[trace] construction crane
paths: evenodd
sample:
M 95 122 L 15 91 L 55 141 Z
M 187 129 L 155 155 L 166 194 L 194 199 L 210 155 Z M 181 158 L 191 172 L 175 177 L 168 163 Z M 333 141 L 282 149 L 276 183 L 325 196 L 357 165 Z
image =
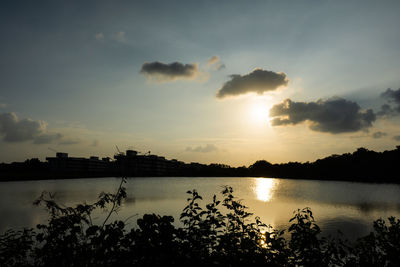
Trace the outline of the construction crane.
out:
M 115 154 L 119 155 L 124 155 L 124 153 L 120 151 L 119 147 L 116 145 L 115 146 L 117 150 L 119 152 Z

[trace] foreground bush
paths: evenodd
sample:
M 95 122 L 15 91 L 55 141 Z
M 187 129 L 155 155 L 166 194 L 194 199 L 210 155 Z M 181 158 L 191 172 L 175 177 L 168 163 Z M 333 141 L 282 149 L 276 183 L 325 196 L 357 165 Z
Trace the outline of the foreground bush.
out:
M 320 228 L 315 224 L 312 212 L 309 208 L 298 210 L 291 220 L 292 224 L 287 230 L 290 236 L 287 241 L 284 237 L 285 230 L 277 230 L 261 222 L 259 218 L 252 219 L 247 207 L 234 197 L 232 188 L 226 186 L 222 192 L 223 200 L 219 201 L 214 194 L 213 201 L 202 208 L 199 203 L 202 199 L 196 190 L 189 191 L 188 205 L 183 209 L 180 219 L 184 226 L 177 228 L 173 223 L 174 217 L 148 214 L 137 220 L 137 228 L 126 229 L 123 221 L 108 222 L 112 213 L 117 211 L 126 195 L 123 179 L 116 194 L 101 194 L 97 202 L 92 204 L 81 204 L 74 207 L 63 208 L 55 202 L 50 194 L 43 194 L 34 204 L 45 206 L 49 213 L 48 223 L 39 225 L 35 229 L 9 230 L 0 236 L 0 266 L 178 266 L 182 265 L 199 266 L 327 266 L 400 266 L 400 221 L 389 217 L 389 226 L 381 219 L 374 222 L 374 231 L 367 236 L 361 238 L 352 246 L 340 239 L 320 237 Z M 91 216 L 96 209 L 105 210 L 109 208 L 106 218 L 101 224 L 93 224 Z

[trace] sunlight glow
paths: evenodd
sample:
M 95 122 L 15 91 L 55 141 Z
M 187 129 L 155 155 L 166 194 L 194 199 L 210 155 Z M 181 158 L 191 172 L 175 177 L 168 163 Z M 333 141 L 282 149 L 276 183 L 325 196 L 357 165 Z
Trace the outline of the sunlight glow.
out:
M 268 116 L 269 116 L 269 112 L 268 107 L 261 105 L 255 105 L 252 107 L 251 114 L 254 121 L 267 122 Z
M 249 116 L 251 120 L 254 124 L 257 124 L 268 125 L 269 117 L 269 111 L 271 107 L 269 99 L 266 99 L 266 97 L 264 97 L 257 99 L 253 99 L 249 105 Z
M 257 195 L 257 199 L 261 200 L 262 201 L 267 202 L 271 200 L 273 196 L 273 190 L 276 186 L 277 181 L 276 179 L 268 178 L 257 178 L 257 182 L 255 190 Z

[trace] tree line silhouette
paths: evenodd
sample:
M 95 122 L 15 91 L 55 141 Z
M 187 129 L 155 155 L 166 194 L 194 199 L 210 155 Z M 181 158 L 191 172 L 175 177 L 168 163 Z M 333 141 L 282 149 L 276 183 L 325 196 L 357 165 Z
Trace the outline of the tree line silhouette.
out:
M 69 178 L 99 177 L 122 176 L 146 176 L 203 177 L 267 177 L 301 179 L 335 180 L 348 181 L 371 182 L 382 182 L 399 183 L 400 179 L 398 173 L 397 167 L 400 163 L 400 145 L 395 149 L 382 152 L 377 152 L 363 148 L 358 148 L 355 152 L 338 155 L 335 154 L 312 162 L 293 162 L 273 164 L 265 160 L 260 160 L 249 166 L 233 167 L 223 164 L 207 164 L 193 163 L 187 164 L 183 163 L 165 172 L 155 171 L 139 172 L 129 172 L 129 166 L 125 166 L 123 161 L 116 160 L 108 162 L 109 166 L 102 171 L 94 173 L 89 171 L 69 172 L 64 170 L 60 171 L 50 169 L 47 162 L 42 162 L 37 159 L 30 159 L 23 162 L 15 162 L 10 164 L 0 163 L 0 180 L 23 180 L 46 179 Z

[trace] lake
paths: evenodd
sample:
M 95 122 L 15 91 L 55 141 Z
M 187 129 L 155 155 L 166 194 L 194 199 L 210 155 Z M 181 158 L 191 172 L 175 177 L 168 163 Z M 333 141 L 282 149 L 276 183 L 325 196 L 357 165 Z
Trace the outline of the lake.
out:
M 126 220 L 128 226 L 133 227 L 138 217 L 146 213 L 154 213 L 162 215 L 172 215 L 178 221 L 180 213 L 185 206 L 187 196 L 186 191 L 196 189 L 203 198 L 203 206 L 211 200 L 212 196 L 216 193 L 218 199 L 222 199 L 220 192 L 225 184 L 233 187 L 234 195 L 241 199 L 251 212 L 260 217 L 262 221 L 276 228 L 287 228 L 294 211 L 305 207 L 311 207 L 317 223 L 321 228 L 324 234 L 335 234 L 336 230 L 340 230 L 351 240 L 368 233 L 372 228 L 372 222 L 380 217 L 385 218 L 392 216 L 400 218 L 400 185 L 392 184 L 378 184 L 347 182 L 264 178 L 219 178 L 201 177 L 173 178 L 148 177 L 144 178 L 128 178 L 126 185 L 128 196 L 118 214 L 111 217 Z M 37 224 L 46 221 L 47 216 L 42 207 L 33 206 L 32 202 L 44 191 L 54 193 L 57 201 L 66 205 L 72 205 L 84 202 L 90 203 L 95 201 L 100 192 L 115 192 L 120 182 L 120 178 L 93 178 L 87 179 L 53 180 L 14 182 L 0 182 L 0 232 L 4 232 L 8 228 L 33 227 Z M 104 214 L 98 213 L 94 218 L 99 222 L 104 218 Z

